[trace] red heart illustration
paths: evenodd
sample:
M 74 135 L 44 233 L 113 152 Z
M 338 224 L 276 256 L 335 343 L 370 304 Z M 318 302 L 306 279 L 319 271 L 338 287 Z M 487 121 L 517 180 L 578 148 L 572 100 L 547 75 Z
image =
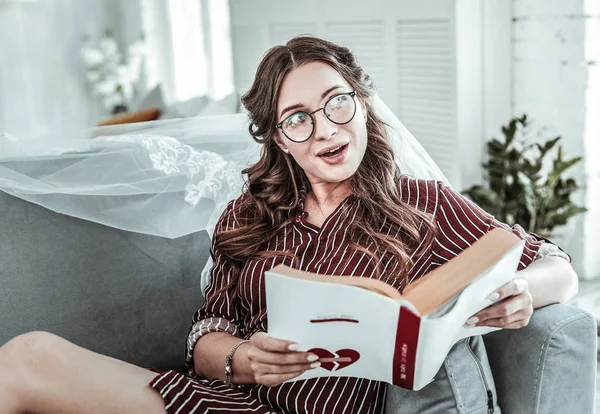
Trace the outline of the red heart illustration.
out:
M 312 348 L 306 352 L 313 353 L 318 356 L 321 363 L 321 367 L 330 371 L 337 371 L 346 367 L 354 363 L 359 360 L 360 354 L 356 350 L 348 349 L 344 349 L 338 350 L 333 353 L 325 349 L 319 348 Z

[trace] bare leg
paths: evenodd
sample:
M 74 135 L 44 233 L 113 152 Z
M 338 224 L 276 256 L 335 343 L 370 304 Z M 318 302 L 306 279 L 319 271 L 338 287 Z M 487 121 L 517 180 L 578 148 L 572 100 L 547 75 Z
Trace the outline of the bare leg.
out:
M 42 332 L 31 332 L 12 339 L 0 348 L 0 413 L 53 413 L 87 413 L 91 414 L 118 413 L 131 413 L 166 414 L 165 405 L 159 394 L 148 385 L 157 374 L 137 366 L 89 351 L 53 334 Z

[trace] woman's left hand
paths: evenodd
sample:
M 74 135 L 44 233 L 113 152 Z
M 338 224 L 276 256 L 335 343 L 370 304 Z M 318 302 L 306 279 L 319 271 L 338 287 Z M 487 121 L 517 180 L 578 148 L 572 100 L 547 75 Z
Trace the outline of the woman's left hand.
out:
M 480 326 L 498 327 L 502 328 L 515 329 L 520 328 L 528 324 L 533 312 L 533 300 L 529 290 L 527 280 L 520 278 L 515 278 L 494 292 L 489 298 L 498 302 L 481 310 L 467 321 L 467 327 Z

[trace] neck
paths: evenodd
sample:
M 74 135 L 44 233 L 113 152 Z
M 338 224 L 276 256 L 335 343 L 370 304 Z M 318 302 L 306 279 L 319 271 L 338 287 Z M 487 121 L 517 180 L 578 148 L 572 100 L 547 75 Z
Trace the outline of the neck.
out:
M 345 181 L 338 183 L 321 183 L 311 184 L 312 189 L 311 193 L 314 200 L 321 208 L 331 205 L 337 205 L 349 195 L 353 192 Z

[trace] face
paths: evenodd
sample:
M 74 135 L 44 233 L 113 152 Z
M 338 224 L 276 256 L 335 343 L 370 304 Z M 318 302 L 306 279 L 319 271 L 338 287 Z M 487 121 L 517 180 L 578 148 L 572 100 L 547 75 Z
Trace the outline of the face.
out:
M 334 69 L 325 63 L 311 62 L 293 70 L 284 77 L 278 98 L 277 113 L 278 124 L 283 121 L 282 129 L 277 127 L 276 140 L 280 148 L 289 148 L 289 153 L 304 171 L 313 186 L 319 184 L 338 183 L 347 179 L 355 173 L 361 162 L 367 146 L 366 113 L 363 105 L 357 96 L 347 94 L 353 91 L 349 83 Z M 287 138 L 283 131 L 292 136 L 300 130 L 300 136 L 307 136 L 311 129 L 311 119 L 305 115 L 325 106 L 330 119 L 325 114 L 323 109 L 312 114 L 314 121 L 311 137 L 302 142 L 295 142 Z M 345 144 L 342 151 L 330 156 L 323 155 L 323 152 Z M 356 109 L 353 116 L 351 112 L 355 105 Z

